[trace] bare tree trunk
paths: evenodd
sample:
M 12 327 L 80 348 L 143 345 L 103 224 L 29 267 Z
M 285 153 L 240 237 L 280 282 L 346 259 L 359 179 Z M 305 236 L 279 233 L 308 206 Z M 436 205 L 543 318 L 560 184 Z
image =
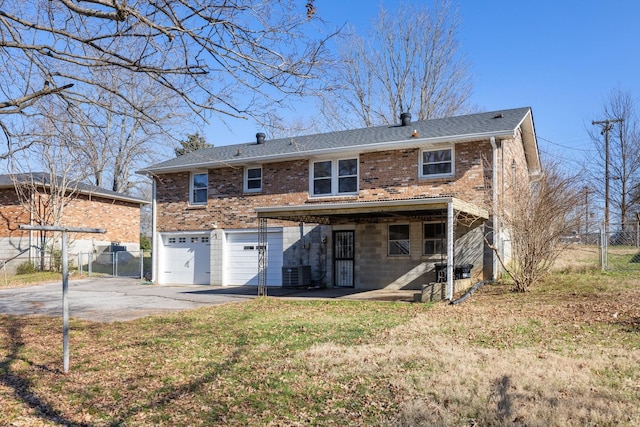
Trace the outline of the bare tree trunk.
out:
M 403 3 L 390 13 L 382 7 L 369 35 L 365 37 L 354 35 L 347 36 L 340 52 L 341 61 L 334 76 L 334 88 L 323 101 L 323 114 L 331 127 L 340 129 L 397 123 L 402 112 L 413 113 L 415 119 L 422 120 L 449 116 L 470 111 L 466 106 L 471 94 L 471 84 L 466 62 L 460 54 L 457 37 L 460 19 L 447 0 L 438 0 L 432 8 Z

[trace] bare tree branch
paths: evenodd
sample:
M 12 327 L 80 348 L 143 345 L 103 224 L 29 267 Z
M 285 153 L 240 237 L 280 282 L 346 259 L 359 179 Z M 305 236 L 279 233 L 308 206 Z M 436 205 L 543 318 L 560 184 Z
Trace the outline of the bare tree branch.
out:
M 502 225 L 502 229 L 509 234 L 511 243 L 511 253 L 509 259 L 503 258 L 496 246 L 491 244 L 486 235 L 484 240 L 494 252 L 503 267 L 514 283 L 514 291 L 525 292 L 540 282 L 565 246 L 564 237 L 572 235 L 578 231 L 578 210 L 581 206 L 581 194 L 577 176 L 572 176 L 561 173 L 558 165 L 548 164 L 544 173 L 537 180 L 531 181 L 528 176 L 514 176 L 511 183 L 505 183 L 507 188 L 494 215 Z
M 636 103 L 630 92 L 617 88 L 611 91 L 604 104 L 602 114 L 597 120 L 616 119 L 623 120 L 612 125 L 609 130 L 609 162 L 610 206 L 623 232 L 629 223 L 636 224 L 635 212 L 640 206 L 640 193 L 639 189 L 640 181 L 640 118 L 637 111 Z M 597 158 L 591 162 L 591 182 L 605 183 L 605 174 L 606 152 L 604 129 L 599 126 L 588 129 L 590 136 L 597 150 Z M 604 185 L 597 185 L 590 189 L 604 199 Z
M 137 0 L 35 0 L 26 4 L 20 0 L 4 0 L 0 13 L 0 114 L 21 114 L 52 95 L 65 95 L 68 102 L 92 104 L 94 87 L 108 90 L 126 100 L 127 96 L 117 87 L 105 87 L 96 76 L 97 70 L 147 79 L 181 101 L 183 106 L 205 119 L 211 114 L 260 118 L 269 106 L 280 103 L 289 95 L 300 95 L 318 90 L 317 72 L 329 57 L 325 42 L 334 35 L 311 34 L 318 28 L 305 25 L 316 13 L 313 1 L 279 0 L 258 3 L 248 0 L 218 3 L 195 0 L 168 0 L 161 2 Z M 51 88 L 41 89 L 47 81 Z M 11 123 L 5 121 L 4 125 L 10 129 Z M 143 111 L 138 106 L 133 111 Z
M 447 0 L 435 1 L 433 8 L 408 4 L 399 5 L 392 13 L 382 7 L 367 37 L 355 35 L 345 36 L 340 53 L 341 60 L 333 79 L 333 89 L 323 100 L 323 112 L 328 122 L 335 128 L 351 128 L 355 125 L 368 126 L 397 123 L 402 112 L 411 112 L 415 119 L 422 120 L 447 116 L 468 111 L 467 103 L 471 95 L 471 85 L 466 62 L 459 48 L 457 37 L 460 19 Z

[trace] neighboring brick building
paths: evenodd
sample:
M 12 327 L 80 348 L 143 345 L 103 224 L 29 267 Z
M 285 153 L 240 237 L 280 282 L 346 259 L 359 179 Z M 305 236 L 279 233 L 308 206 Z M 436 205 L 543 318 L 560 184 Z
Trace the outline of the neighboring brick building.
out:
M 541 169 L 530 107 L 441 119 L 411 122 L 410 115 L 402 114 L 402 124 L 271 140 L 258 133 L 254 142 L 199 150 L 146 168 L 141 172 L 154 178 L 154 279 L 161 283 L 193 283 L 219 285 L 257 284 L 260 280 L 273 287 L 301 282 L 327 286 L 348 286 L 366 289 L 385 288 L 414 289 L 445 274 L 450 285 L 458 266 L 473 265 L 472 273 L 475 278 L 494 277 L 498 268 L 494 255 L 486 247 L 483 236 L 493 239 L 495 227 L 498 247 L 504 252 L 509 233 L 491 222 L 491 214 L 509 187 L 514 170 L 526 180 Z
M 97 253 L 107 251 L 115 244 L 126 247 L 130 251 L 138 251 L 140 239 L 140 208 L 146 201 L 119 193 L 81 183 L 66 184 L 68 189 L 61 223 L 55 225 L 79 228 L 105 228 L 106 234 L 86 234 L 74 233 L 70 234 L 70 253 L 88 252 Z M 51 187 L 48 174 L 39 173 L 0 176 L 0 259 L 10 272 L 20 263 L 27 260 L 39 261 L 41 246 L 49 249 L 55 245 L 53 233 L 20 230 L 18 225 L 54 225 L 42 219 L 47 216 L 46 206 Z

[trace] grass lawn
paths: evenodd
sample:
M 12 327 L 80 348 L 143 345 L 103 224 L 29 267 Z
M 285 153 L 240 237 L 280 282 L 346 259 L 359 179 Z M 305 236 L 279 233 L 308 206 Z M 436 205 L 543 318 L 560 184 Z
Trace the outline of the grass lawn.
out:
M 640 278 L 631 273 L 555 273 L 547 282 L 522 295 L 510 293 L 508 285 L 486 285 L 464 303 L 457 306 L 379 302 L 287 300 L 268 297 L 245 302 L 111 324 L 71 321 L 71 373 L 62 375 L 61 318 L 0 316 L 0 425 L 144 426 L 149 425 L 279 425 L 513 426 L 573 426 L 640 425 Z
M 37 273 L 14 275 L 0 276 L 0 289 L 7 288 L 26 287 L 41 284 L 55 282 L 62 282 L 62 274 L 58 272 L 35 272 Z M 75 271 L 71 271 L 69 276 L 69 280 L 77 280 L 89 277 L 87 274 L 80 274 Z

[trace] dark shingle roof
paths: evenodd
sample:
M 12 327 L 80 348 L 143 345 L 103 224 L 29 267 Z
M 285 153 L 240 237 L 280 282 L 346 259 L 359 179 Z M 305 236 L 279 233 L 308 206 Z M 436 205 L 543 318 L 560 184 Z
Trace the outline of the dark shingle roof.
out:
M 81 194 L 110 199 L 142 204 L 148 204 L 149 202 L 142 199 L 81 182 L 70 180 L 66 184 L 67 188 L 71 191 L 76 191 Z M 10 174 L 0 175 L 0 188 L 14 188 L 16 183 L 26 185 L 32 185 L 49 187 L 51 180 L 49 173 L 39 172 L 34 172 L 32 173 Z M 62 183 L 63 177 L 55 177 L 61 185 L 65 185 Z
M 486 138 L 490 136 L 503 137 L 512 136 L 518 127 L 531 111 L 529 107 L 518 108 L 437 119 L 411 122 L 408 126 L 394 125 L 381 126 L 318 134 L 268 140 L 261 144 L 254 142 L 207 148 L 186 154 L 148 167 L 138 172 L 147 173 L 187 170 L 199 167 L 206 167 L 300 157 L 352 150 L 364 151 L 389 148 L 387 144 L 394 144 L 395 149 L 420 143 L 456 141 Z M 415 129 L 418 137 L 411 137 Z

